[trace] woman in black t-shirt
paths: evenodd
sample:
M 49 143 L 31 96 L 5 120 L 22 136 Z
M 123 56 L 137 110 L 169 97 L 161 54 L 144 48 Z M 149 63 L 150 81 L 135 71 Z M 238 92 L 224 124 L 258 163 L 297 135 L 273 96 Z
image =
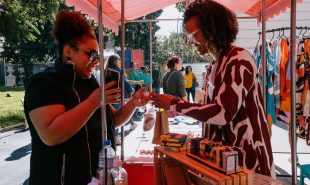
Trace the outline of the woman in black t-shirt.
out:
M 26 88 L 24 109 L 29 126 L 32 139 L 32 148 L 29 183 L 34 184 L 46 185 L 67 184 L 84 185 L 91 181 L 91 177 L 96 176 L 96 169 L 98 165 L 98 156 L 101 146 L 102 139 L 101 134 L 100 93 L 99 85 L 93 76 L 92 71 L 99 62 L 98 45 L 93 27 L 89 24 L 79 12 L 60 11 L 57 15 L 53 30 L 53 34 L 58 44 L 58 49 L 60 58 L 55 63 L 55 67 L 47 69 L 43 72 L 35 75 L 25 83 Z M 149 100 L 151 96 L 144 96 L 143 92 L 145 89 L 136 92 L 135 96 L 119 109 L 116 110 L 108 104 L 119 102 L 120 88 L 110 88 L 116 83 L 112 82 L 105 85 L 105 101 L 107 104 L 107 131 L 108 139 L 114 141 L 114 127 L 119 127 L 128 121 L 138 106 L 144 106 Z

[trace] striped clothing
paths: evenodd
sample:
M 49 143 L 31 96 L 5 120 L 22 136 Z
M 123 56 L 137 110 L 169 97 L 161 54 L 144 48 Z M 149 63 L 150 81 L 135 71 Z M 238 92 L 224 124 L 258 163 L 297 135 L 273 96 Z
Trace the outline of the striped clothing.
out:
M 219 142 L 223 145 L 237 146 L 242 149 L 242 157 L 238 162 L 246 168 L 261 174 L 275 177 L 274 166 L 270 139 L 268 131 L 266 118 L 262 103 L 262 94 L 258 83 L 256 67 L 251 55 L 247 51 L 242 48 L 236 47 L 231 47 L 228 51 L 220 56 L 218 61 L 218 65 L 216 69 L 215 86 L 212 99 L 207 98 L 207 104 L 203 105 L 201 104 L 191 103 L 177 99 L 173 99 L 170 109 L 184 114 L 206 123 L 205 137 L 210 140 Z

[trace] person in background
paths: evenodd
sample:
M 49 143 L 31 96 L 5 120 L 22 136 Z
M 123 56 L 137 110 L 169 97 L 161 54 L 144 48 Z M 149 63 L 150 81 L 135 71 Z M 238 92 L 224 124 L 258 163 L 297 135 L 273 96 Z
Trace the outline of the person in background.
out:
M 239 164 L 245 168 L 264 175 L 275 177 L 275 170 L 270 139 L 260 86 L 258 82 L 256 66 L 250 53 L 242 48 L 232 45 L 238 33 L 238 25 L 236 15 L 230 10 L 224 6 L 212 0 L 193 0 L 185 11 L 183 25 L 187 34 L 186 40 L 189 44 L 193 44 L 201 55 L 212 54 L 216 62 L 212 67 L 211 74 L 215 77 L 209 79 L 214 86 L 211 88 L 207 88 L 206 104 L 192 103 L 167 95 L 153 95 L 154 106 L 175 111 L 196 119 L 205 123 L 205 135 L 208 140 L 224 145 L 239 147 L 242 154 L 239 159 Z
M 202 90 L 205 90 L 208 82 L 209 80 L 209 76 L 211 72 L 212 64 L 209 64 L 205 65 L 205 70 L 206 71 L 202 72 L 202 76 L 203 80 Z
M 129 75 L 129 79 L 135 90 L 136 91 L 138 90 L 143 86 L 144 82 L 142 75 L 140 71 L 138 71 L 138 64 L 133 62 L 129 65 L 131 65 L 131 69 Z
M 197 79 L 197 78 L 196 74 L 192 72 L 192 67 L 190 66 L 186 66 L 185 71 L 184 78 L 185 84 L 185 88 L 187 95 L 187 101 L 190 101 L 190 94 L 192 97 L 193 102 L 195 102 L 195 88 L 196 88 L 194 83 L 194 79 L 198 80 Z
M 167 62 L 167 66 L 169 70 L 163 77 L 163 88 L 164 94 L 168 94 L 186 100 L 186 95 L 184 83 L 184 78 L 181 72 L 180 71 L 182 68 L 182 61 L 179 57 L 175 56 L 173 56 L 169 58 Z
M 100 106 L 101 102 L 101 89 L 92 72 L 99 61 L 98 45 L 95 34 L 94 29 L 83 16 L 80 12 L 73 12 L 66 10 L 62 10 L 57 13 L 56 21 L 53 27 L 53 35 L 58 44 L 58 54 L 59 58 L 55 62 L 55 66 L 46 69 L 44 72 L 38 73 L 25 81 L 25 96 L 24 111 L 30 129 L 32 150 L 30 160 L 30 171 L 29 184 L 34 185 L 48 185 L 65 184 L 84 185 L 89 183 L 96 174 L 99 152 L 102 145 L 101 114 Z M 143 94 L 143 88 L 120 109 L 116 110 L 109 104 L 115 103 L 119 103 L 119 88 L 111 88 L 118 82 L 111 82 L 104 85 L 105 91 L 106 114 L 107 126 L 107 138 L 112 141 L 112 145 L 115 149 L 114 136 L 114 128 L 122 125 L 127 122 L 135 111 L 137 107 L 142 106 L 149 102 L 150 97 Z
M 107 63 L 107 68 L 115 70 L 121 73 L 121 58 L 116 54 L 109 56 Z M 132 98 L 131 97 L 134 92 L 134 90 L 131 85 L 128 79 L 127 78 L 126 74 L 124 74 L 124 87 L 125 89 L 124 94 L 126 99 Z M 115 141 L 117 145 L 121 144 L 121 140 L 119 134 L 119 130 L 117 127 L 115 130 Z M 116 103 L 111 105 L 117 110 L 121 107 L 121 105 L 120 103 Z
M 144 82 L 143 86 L 147 87 L 149 88 L 151 84 L 151 78 L 149 73 L 148 73 L 149 71 L 147 66 L 142 66 L 141 69 L 142 73 L 141 74 L 142 77 Z
M 158 64 L 153 62 L 152 65 L 152 88 L 155 89 L 156 89 L 156 94 L 160 94 L 161 80 L 161 74 L 158 68 Z
M 164 68 L 165 72 L 162 78 L 163 93 L 166 94 L 167 93 L 167 89 L 166 82 L 168 77 L 170 73 L 170 69 L 169 69 L 167 64 L 168 62 L 167 60 L 164 64 Z

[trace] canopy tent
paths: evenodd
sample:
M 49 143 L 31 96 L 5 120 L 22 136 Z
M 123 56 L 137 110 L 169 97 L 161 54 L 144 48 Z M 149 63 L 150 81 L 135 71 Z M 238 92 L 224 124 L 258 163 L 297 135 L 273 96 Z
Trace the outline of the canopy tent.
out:
M 181 1 L 182 0 L 126 0 L 125 5 L 125 20 L 133 20 L 166 7 Z M 121 22 L 121 0 L 102 0 L 102 10 L 103 24 L 105 28 L 111 29 L 114 33 L 118 34 L 119 26 Z M 98 18 L 97 13 L 97 0 L 66 0 L 66 4 L 69 6 L 74 6 L 76 10 L 80 10 L 84 13 L 88 14 L 89 17 L 93 19 L 97 22 Z
M 185 0 L 125 0 L 125 20 L 133 20 L 166 7 L 173 4 L 184 1 Z M 118 34 L 118 31 L 121 20 L 121 0 L 102 0 L 102 15 L 104 27 L 110 29 L 115 33 Z M 260 17 L 262 9 L 261 6 L 263 0 L 238 0 L 238 4 L 235 0 L 215 0 L 218 2 L 226 6 L 230 9 L 234 11 L 244 13 L 252 17 Z M 84 13 L 88 14 L 90 18 L 94 19 L 97 23 L 98 18 L 97 13 L 97 0 L 66 0 L 66 4 L 69 6 L 74 6 L 76 10 L 80 10 Z M 279 14 L 287 9 L 290 5 L 290 1 L 286 0 L 266 0 L 266 20 L 267 20 Z M 297 0 L 298 3 L 302 2 L 302 0 Z
M 124 47 L 125 39 L 124 35 L 125 31 L 124 27 L 125 21 L 129 21 L 146 15 L 173 4 L 184 1 L 184 0 L 125 0 L 112 0 L 66 0 L 67 5 L 74 6 L 76 10 L 82 10 L 82 12 L 88 14 L 89 17 L 99 22 L 99 29 L 101 29 L 104 24 L 104 27 L 110 29 L 117 34 L 119 25 L 122 24 L 122 42 L 121 46 L 122 50 L 122 58 L 125 57 Z M 262 52 L 263 68 L 266 69 L 265 40 L 266 20 L 270 19 L 284 11 L 289 7 L 291 8 L 291 42 L 290 49 L 292 53 L 290 56 L 291 66 L 295 66 L 296 53 L 295 49 L 296 21 L 296 3 L 300 3 L 303 1 L 301 0 L 239 0 L 214 0 L 234 11 L 244 13 L 252 17 L 256 17 L 260 23 L 262 20 L 262 37 L 263 47 Z M 297 176 L 296 172 L 297 170 L 296 139 L 296 135 L 292 134 L 291 139 L 292 182 L 292 184 L 297 184 Z M 295 99 L 293 98 L 291 104 L 291 125 L 290 132 L 295 133 L 296 129 L 296 120 Z M 295 68 L 291 68 L 291 97 L 296 97 L 295 96 Z M 103 33 L 99 32 L 99 44 L 100 52 L 103 48 Z M 106 138 L 106 123 L 105 116 L 103 116 L 103 138 Z M 104 99 L 101 99 L 101 106 L 102 110 L 100 114 L 105 115 L 105 104 Z M 122 147 L 121 158 L 124 159 L 124 154 L 123 141 L 124 131 L 122 126 Z M 100 77 L 102 85 L 104 83 L 104 78 L 102 72 Z M 266 79 L 266 70 L 264 70 L 263 80 Z M 104 88 L 101 88 L 101 94 L 104 94 Z M 124 95 L 122 95 L 122 105 L 124 102 Z M 99 7 L 103 7 L 97 10 L 97 2 Z M 124 68 L 124 63 L 122 63 L 122 71 Z M 99 59 L 103 59 L 102 53 Z M 263 86 L 266 87 L 265 80 Z M 150 20 L 150 29 L 152 24 Z M 100 65 L 103 71 L 103 65 Z M 152 40 L 150 33 L 150 41 Z M 263 89 L 264 93 L 267 89 Z M 97 12 L 99 16 L 97 18 Z M 151 41 L 150 44 L 150 49 L 151 48 Z M 185 0 L 187 2 L 190 0 Z

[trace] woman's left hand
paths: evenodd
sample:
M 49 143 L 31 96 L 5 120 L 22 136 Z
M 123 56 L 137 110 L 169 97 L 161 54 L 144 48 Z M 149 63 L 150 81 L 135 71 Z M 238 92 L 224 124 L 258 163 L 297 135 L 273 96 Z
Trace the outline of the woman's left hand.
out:
M 155 92 L 149 92 L 145 93 L 144 91 L 148 89 L 147 87 L 142 87 L 144 88 L 140 88 L 137 92 L 136 90 L 134 97 L 132 98 L 133 100 L 133 102 L 136 107 L 140 107 L 144 106 L 151 100 L 154 93 Z

